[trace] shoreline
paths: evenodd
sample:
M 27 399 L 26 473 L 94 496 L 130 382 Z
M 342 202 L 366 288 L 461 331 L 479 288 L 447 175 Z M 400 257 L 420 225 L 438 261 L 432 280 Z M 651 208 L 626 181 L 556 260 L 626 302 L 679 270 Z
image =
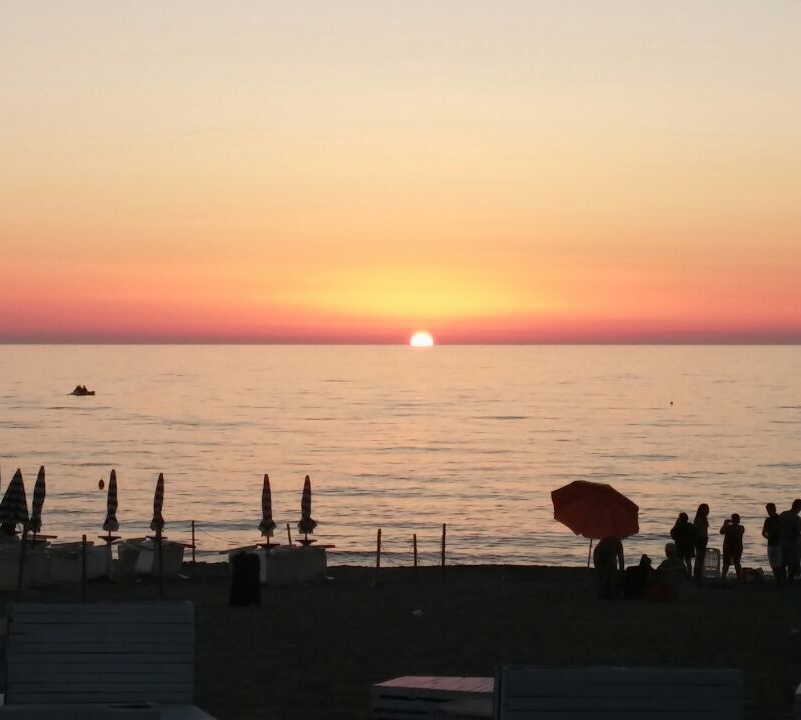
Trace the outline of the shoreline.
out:
M 418 568 L 381 568 L 329 565 L 327 582 L 275 588 L 262 586 L 261 607 L 228 607 L 230 575 L 227 563 L 184 564 L 185 579 L 164 580 L 167 600 L 193 600 L 197 609 L 196 703 L 220 720 L 242 720 L 264 716 L 276 718 L 368 718 L 370 684 L 402 675 L 492 676 L 497 666 L 504 663 L 654 665 L 742 668 L 745 675 L 745 718 L 790 718 L 793 693 L 801 678 L 801 583 L 779 591 L 771 582 L 709 586 L 677 602 L 660 603 L 643 600 L 598 601 L 592 573 L 583 567 L 503 565 L 459 565 Z M 159 587 L 153 578 L 91 581 L 88 586 L 87 602 L 157 600 Z M 22 601 L 79 602 L 79 585 L 24 590 Z M 5 605 L 15 594 L 5 591 L 0 596 Z

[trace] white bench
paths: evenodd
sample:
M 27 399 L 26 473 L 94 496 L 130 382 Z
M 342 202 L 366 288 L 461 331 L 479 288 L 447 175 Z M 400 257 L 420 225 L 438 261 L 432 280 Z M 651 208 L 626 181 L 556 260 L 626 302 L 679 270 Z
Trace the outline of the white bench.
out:
M 743 717 L 743 680 L 741 671 L 733 669 L 704 669 L 660 667 L 567 667 L 509 666 L 501 669 L 496 678 L 495 693 L 495 716 L 497 720 L 596 720 L 600 718 L 621 718 L 625 720 L 738 720 Z
M 0 718 L 10 717 L 31 720 L 82 718 L 94 720 L 214 720 L 193 704 L 195 631 L 194 606 L 188 602 L 153 602 L 146 603 L 51 604 L 47 603 L 14 603 L 9 606 L 7 649 L 7 683 L 4 707 L 0 707 Z
M 398 720 L 412 718 L 440 718 L 445 708 L 449 709 L 467 702 L 478 705 L 486 713 L 483 717 L 491 717 L 494 679 L 490 677 L 403 676 L 374 684 L 371 689 L 371 719 L 376 720 Z M 447 713 L 452 717 L 459 717 L 463 713 L 462 709 L 457 714 Z

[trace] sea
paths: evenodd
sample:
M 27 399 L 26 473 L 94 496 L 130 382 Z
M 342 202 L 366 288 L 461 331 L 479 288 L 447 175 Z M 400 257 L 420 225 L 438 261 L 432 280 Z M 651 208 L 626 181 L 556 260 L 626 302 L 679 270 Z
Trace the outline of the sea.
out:
M 794 346 L 376 346 L 1 345 L 0 358 L 0 493 L 20 467 L 30 502 L 37 469 L 45 465 L 47 484 L 42 533 L 58 535 L 58 542 L 101 535 L 107 495 L 98 485 L 114 468 L 118 476 L 120 536 L 148 535 L 157 475 L 164 473 L 166 535 L 188 543 L 194 520 L 199 560 L 219 560 L 227 549 L 260 541 L 262 477 L 269 473 L 277 532 L 272 541 L 287 543 L 287 526 L 296 540 L 304 476 L 311 476 L 316 541 L 330 545 L 329 564 L 374 565 L 378 529 L 382 531 L 382 566 L 412 565 L 415 534 L 421 564 L 440 563 L 442 525 L 446 525 L 446 562 L 456 564 L 540 564 L 570 566 L 587 564 L 588 541 L 554 520 L 551 491 L 578 479 L 610 484 L 639 505 L 640 533 L 624 542 L 629 563 L 645 552 L 658 561 L 679 511 L 693 516 L 699 502 L 710 504 L 710 547 L 720 547 L 719 525 L 733 512 L 740 513 L 745 529 L 744 566 L 766 567 L 765 542 L 760 533 L 767 501 L 786 509 L 801 492 L 801 348 Z M 96 391 L 95 397 L 77 397 L 67 394 L 79 383 Z

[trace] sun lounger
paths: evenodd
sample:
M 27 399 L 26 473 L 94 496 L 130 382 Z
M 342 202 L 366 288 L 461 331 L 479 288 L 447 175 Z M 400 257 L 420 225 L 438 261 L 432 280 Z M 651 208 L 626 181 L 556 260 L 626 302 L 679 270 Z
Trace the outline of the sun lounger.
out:
M 47 553 L 40 547 L 26 547 L 25 552 L 22 587 L 41 586 L 49 584 L 51 577 L 51 562 Z M 19 566 L 21 550 L 20 543 L 12 544 L 0 545 L 0 590 L 16 590 L 19 580 Z
M 52 544 L 48 546 L 46 551 L 51 559 L 51 582 L 56 583 L 80 583 L 82 578 L 82 542 L 73 542 Z M 112 562 L 111 545 L 96 545 L 92 542 L 88 542 L 86 548 L 86 574 L 87 580 L 91 580 L 111 576 L 112 568 Z
M 158 572 L 156 556 L 156 545 L 152 540 L 143 538 L 123 541 L 117 545 L 121 574 L 153 575 Z M 176 577 L 182 570 L 184 551 L 187 546 L 183 543 L 169 541 L 165 539 L 162 543 L 162 553 L 163 573 L 164 577 Z
M 456 720 L 462 717 L 492 717 L 492 698 L 494 679 L 490 677 L 404 676 L 374 684 L 371 689 L 372 720 L 398 720 L 402 718 L 432 718 L 447 717 L 451 720 Z M 464 714 L 477 707 L 484 715 L 470 715 Z M 450 710 L 455 708 L 459 713 L 446 715 L 442 714 L 446 708 Z
M 743 681 L 741 671 L 733 669 L 646 667 L 569 667 L 509 666 L 501 669 L 495 678 L 404 676 L 376 684 L 371 688 L 372 720 L 393 720 L 413 717 L 434 720 L 594 720 L 601 718 L 628 720 L 738 720 L 743 717 Z M 797 708 L 801 708 L 801 699 L 797 699 Z M 795 717 L 801 719 L 801 709 Z
M 211 716 L 193 705 L 194 685 L 194 606 L 188 602 L 153 603 L 86 604 L 14 603 L 9 606 L 7 649 L 7 670 L 6 705 L 0 708 L 0 718 L 35 720 L 212 720 Z
M 279 586 L 296 584 L 320 580 L 325 577 L 327 564 L 326 548 L 309 545 L 304 547 L 288 546 L 280 546 L 268 549 L 264 548 L 238 549 L 229 552 L 229 562 L 234 555 L 243 551 L 257 555 L 260 563 L 260 584 Z
M 599 717 L 612 717 L 624 720 L 642 720 L 654 718 L 661 720 L 737 720 L 743 717 L 743 680 L 741 671 L 733 669 L 676 668 L 664 667 L 567 667 L 509 666 L 501 669 L 496 678 L 495 693 L 495 719 L 501 720 L 595 720 Z

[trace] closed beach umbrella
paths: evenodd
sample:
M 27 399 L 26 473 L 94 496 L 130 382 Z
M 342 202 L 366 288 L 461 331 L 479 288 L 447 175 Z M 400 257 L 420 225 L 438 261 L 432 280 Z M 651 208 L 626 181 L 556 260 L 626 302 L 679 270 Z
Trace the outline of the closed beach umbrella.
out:
M 273 536 L 276 525 L 272 518 L 271 491 L 269 477 L 266 473 L 263 478 L 262 501 L 262 519 L 259 525 L 259 529 L 262 535 L 268 537 Z
M 112 469 L 110 475 L 107 496 L 107 514 L 103 525 L 103 529 L 110 533 L 119 529 L 119 524 L 116 515 L 118 507 L 116 471 Z
M 27 502 L 21 470 L 17 469 L 0 502 L 0 522 L 7 534 L 13 534 L 17 524 L 25 525 L 28 521 L 28 511 Z
M 41 531 L 42 521 L 42 512 L 46 494 L 45 469 L 41 466 L 38 473 L 33 492 L 33 494 L 29 527 L 35 535 Z
M 569 528 L 577 535 L 590 539 L 590 549 L 593 539 L 600 539 L 610 536 L 624 538 L 639 532 L 638 517 L 639 508 L 635 503 L 609 485 L 584 481 L 575 481 L 551 493 L 554 510 L 554 518 Z
M 162 514 L 164 495 L 164 478 L 162 473 L 159 473 L 154 496 L 154 512 L 150 527 L 154 531 L 159 532 L 163 531 L 164 525 L 164 519 Z
M 305 534 L 313 533 L 317 523 L 311 516 L 311 487 L 310 478 L 307 474 L 305 478 L 301 504 L 301 519 L 297 525 L 299 531 Z

